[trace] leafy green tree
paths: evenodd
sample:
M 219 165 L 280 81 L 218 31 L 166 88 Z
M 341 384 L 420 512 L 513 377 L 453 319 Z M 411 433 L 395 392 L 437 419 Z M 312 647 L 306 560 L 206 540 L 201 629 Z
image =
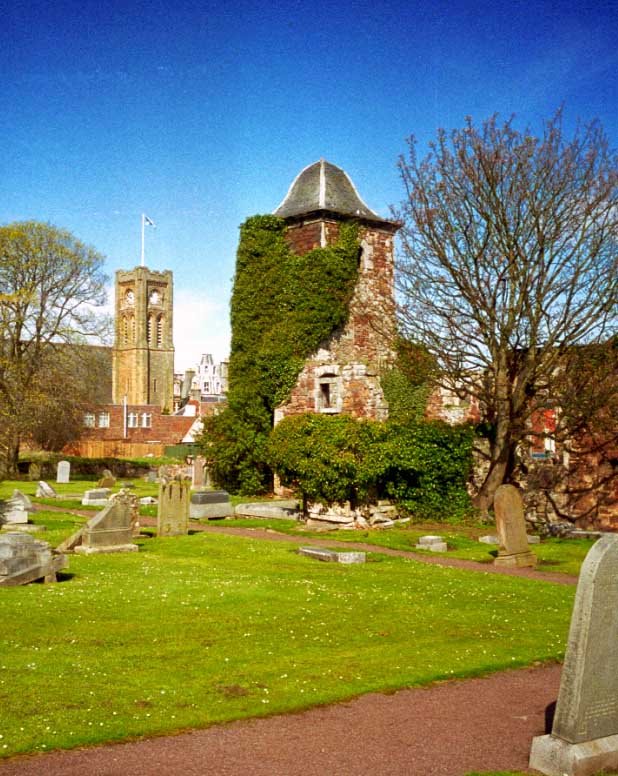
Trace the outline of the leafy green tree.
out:
M 308 413 L 284 418 L 273 430 L 267 448 L 268 461 L 277 473 L 283 485 L 292 488 L 301 495 L 305 506 L 307 502 L 323 502 L 328 504 L 349 501 L 353 507 L 366 501 L 370 495 L 376 496 L 375 488 L 382 465 L 379 444 L 384 437 L 385 425 L 376 422 L 359 420 L 343 415 L 331 416 Z
M 462 516 L 471 509 L 466 484 L 471 470 L 473 430 L 468 426 L 451 427 L 445 423 L 424 421 L 403 423 L 360 420 L 341 415 L 333 416 L 308 413 L 284 418 L 273 430 L 266 450 L 269 463 L 280 477 L 282 484 L 298 493 L 306 506 L 307 502 L 322 502 L 327 504 L 349 501 L 355 506 L 380 498 L 390 497 L 417 517 L 440 519 Z
M 15 473 L 21 441 L 32 433 L 40 419 L 39 409 L 51 398 L 65 407 L 75 402 L 77 397 L 69 390 L 76 385 L 66 380 L 62 367 L 67 344 L 82 345 L 99 338 L 107 331 L 108 322 L 98 311 L 105 302 L 105 277 L 102 272 L 103 257 L 92 248 L 85 245 L 68 232 L 51 225 L 30 221 L 9 224 L 0 228 L 0 467 L 10 473 Z
M 448 134 L 441 129 L 426 158 L 418 158 L 413 137 L 409 144 L 409 158 L 399 161 L 406 197 L 397 216 L 403 223 L 401 256 L 398 269 L 402 327 L 407 337 L 425 347 L 437 364 L 439 379 L 463 398 L 476 399 L 491 427 L 488 473 L 477 497 L 477 506 L 484 512 L 490 507 L 496 488 L 512 474 L 517 446 L 527 436 L 531 414 L 548 403 L 563 407 L 574 400 L 564 371 L 576 348 L 607 341 L 618 331 L 618 160 L 598 122 L 577 129 L 570 139 L 565 135 L 560 112 L 545 124 L 541 138 L 515 129 L 511 120 L 500 126 L 495 116 L 478 128 L 469 118 L 464 127 Z M 583 413 L 589 417 L 606 406 L 612 395 L 602 391 L 598 374 L 590 371 L 578 374 L 579 400 L 589 399 Z

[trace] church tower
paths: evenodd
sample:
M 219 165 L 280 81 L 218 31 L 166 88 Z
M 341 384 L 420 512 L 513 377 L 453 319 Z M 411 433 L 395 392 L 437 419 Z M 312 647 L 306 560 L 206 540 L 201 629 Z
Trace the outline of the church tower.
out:
M 113 404 L 123 403 L 125 395 L 128 405 L 156 405 L 171 411 L 173 404 L 173 382 L 174 360 L 173 333 L 173 280 L 171 271 L 156 272 L 142 266 L 128 271 L 120 270 L 115 273 L 115 339 L 113 351 Z

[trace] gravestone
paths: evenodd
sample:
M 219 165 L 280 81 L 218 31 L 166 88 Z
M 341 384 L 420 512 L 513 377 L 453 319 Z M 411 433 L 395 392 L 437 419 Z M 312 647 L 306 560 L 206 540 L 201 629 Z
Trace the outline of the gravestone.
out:
M 425 536 L 419 537 L 418 543 L 415 545 L 417 549 L 428 550 L 434 552 L 446 552 L 448 548 L 446 543 L 441 536 L 427 535 Z
M 29 497 L 17 489 L 13 489 L 12 500 L 15 501 L 19 501 L 27 511 L 33 511 L 33 505 Z
M 53 487 L 44 481 L 39 481 L 38 486 L 36 492 L 36 497 L 43 498 L 55 498 L 57 494 Z
M 20 499 L 14 499 L 12 498 L 0 503 L 0 521 L 3 525 L 26 524 L 28 523 L 28 512 L 23 503 Z
M 41 476 L 41 468 L 39 464 L 34 462 L 30 464 L 28 470 L 28 477 L 30 481 L 39 481 Z
M 113 553 L 122 552 L 135 552 L 140 548 L 131 541 L 133 533 L 131 503 L 120 494 L 88 522 L 81 530 L 81 540 L 74 543 L 73 547 L 76 553 L 81 554 Z
M 338 552 L 322 548 L 308 547 L 300 547 L 298 553 L 302 555 L 326 562 L 333 562 L 345 564 L 352 564 L 365 563 L 366 557 L 366 552 Z
M 55 582 L 57 572 L 66 566 L 67 561 L 66 556 L 53 551 L 49 543 L 34 539 L 31 535 L 20 533 L 6 533 L 0 535 L 0 586 L 13 586 L 26 584 L 34 581 Z
M 204 486 L 207 490 L 213 488 L 212 474 L 210 466 L 204 466 Z
M 605 535 L 592 546 L 581 568 L 575 600 L 557 704 L 551 734 L 533 738 L 529 766 L 549 776 L 590 776 L 606 769 L 618 770 L 618 536 Z
M 191 494 L 189 518 L 196 519 L 204 518 L 213 519 L 219 519 L 229 517 L 233 515 L 234 511 L 230 502 L 229 494 L 224 490 L 215 491 L 211 490 L 209 491 L 203 490 Z
M 478 541 L 482 543 L 496 545 L 500 544 L 500 539 L 495 535 L 486 535 L 479 537 Z
M 300 516 L 298 500 L 280 500 L 275 502 L 266 502 L 246 503 L 238 504 L 235 508 L 234 512 L 237 517 L 253 517 L 283 519 L 298 519 Z
M 192 488 L 200 488 L 204 485 L 205 477 L 204 458 L 200 456 L 196 456 L 193 462 L 191 471 L 192 477 Z
M 518 489 L 512 485 L 500 485 L 496 491 L 494 499 L 494 507 L 497 531 L 500 541 L 500 546 L 494 564 L 498 566 L 517 567 L 526 567 L 535 566 L 537 561 L 536 556 L 529 550 L 522 498 Z
M 57 469 L 57 478 L 55 482 L 65 484 L 70 482 L 70 471 L 71 465 L 69 461 L 63 460 L 58 462 Z
M 110 497 L 110 502 L 120 502 L 128 508 L 130 515 L 130 519 L 132 531 L 132 536 L 140 536 L 139 507 L 139 499 L 137 495 L 131 492 L 132 485 L 129 487 L 125 485 L 119 492 Z
M 100 506 L 106 506 L 112 491 L 108 488 L 98 488 L 96 489 L 87 490 L 82 498 L 81 505 Z
M 98 481 L 97 486 L 99 488 L 113 488 L 116 483 L 116 479 L 111 471 L 107 469 L 105 469 L 100 480 Z
M 159 488 L 157 523 L 157 536 L 174 536 L 187 534 L 189 525 L 190 483 L 188 479 L 177 478 L 166 482 L 161 482 Z

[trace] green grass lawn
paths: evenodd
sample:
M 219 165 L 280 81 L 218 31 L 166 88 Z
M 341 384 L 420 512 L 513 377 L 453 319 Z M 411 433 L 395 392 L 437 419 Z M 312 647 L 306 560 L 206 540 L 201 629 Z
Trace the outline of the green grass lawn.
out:
M 234 719 L 296 710 L 377 690 L 390 690 L 562 658 L 575 589 L 568 586 L 421 564 L 413 560 L 370 554 L 366 565 L 350 566 L 323 563 L 297 555 L 295 548 L 275 542 L 201 533 L 183 537 L 139 539 L 140 553 L 71 557 L 66 576 L 57 585 L 31 585 L 0 590 L 1 629 L 0 634 L 0 755 L 47 750 L 186 729 Z M 45 538 L 60 541 L 80 522 L 73 516 L 51 511 L 38 513 L 35 519 L 49 526 Z
M 444 536 L 449 548 L 448 556 L 492 564 L 497 546 L 480 543 L 478 537 L 495 532 L 495 526 L 452 526 L 447 523 L 441 524 L 412 525 L 399 528 L 360 530 L 310 531 L 296 521 L 281 519 L 238 518 L 233 520 L 226 520 L 222 525 L 252 528 L 263 528 L 289 534 L 329 540 L 367 543 L 380 547 L 430 554 L 428 550 L 416 551 L 415 546 L 419 537 L 430 533 Z M 594 539 L 567 539 L 551 538 L 542 540 L 541 544 L 530 546 L 539 559 L 538 570 L 560 572 L 577 576 L 582 562 L 593 543 Z

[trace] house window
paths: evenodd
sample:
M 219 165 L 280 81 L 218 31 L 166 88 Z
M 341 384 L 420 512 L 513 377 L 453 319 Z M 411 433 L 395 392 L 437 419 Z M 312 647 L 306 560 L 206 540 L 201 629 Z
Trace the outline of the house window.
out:
M 141 424 L 142 428 L 149 428 L 151 427 L 152 415 L 149 413 L 142 413 L 141 418 Z
M 138 421 L 139 417 L 137 412 L 129 412 L 128 415 L 128 427 L 131 428 L 137 428 L 138 426 Z
M 98 416 L 98 428 L 110 428 L 110 414 L 107 412 L 100 412 Z
M 95 417 L 94 413 L 85 413 L 84 418 L 84 426 L 90 428 L 94 428 L 95 426 Z

